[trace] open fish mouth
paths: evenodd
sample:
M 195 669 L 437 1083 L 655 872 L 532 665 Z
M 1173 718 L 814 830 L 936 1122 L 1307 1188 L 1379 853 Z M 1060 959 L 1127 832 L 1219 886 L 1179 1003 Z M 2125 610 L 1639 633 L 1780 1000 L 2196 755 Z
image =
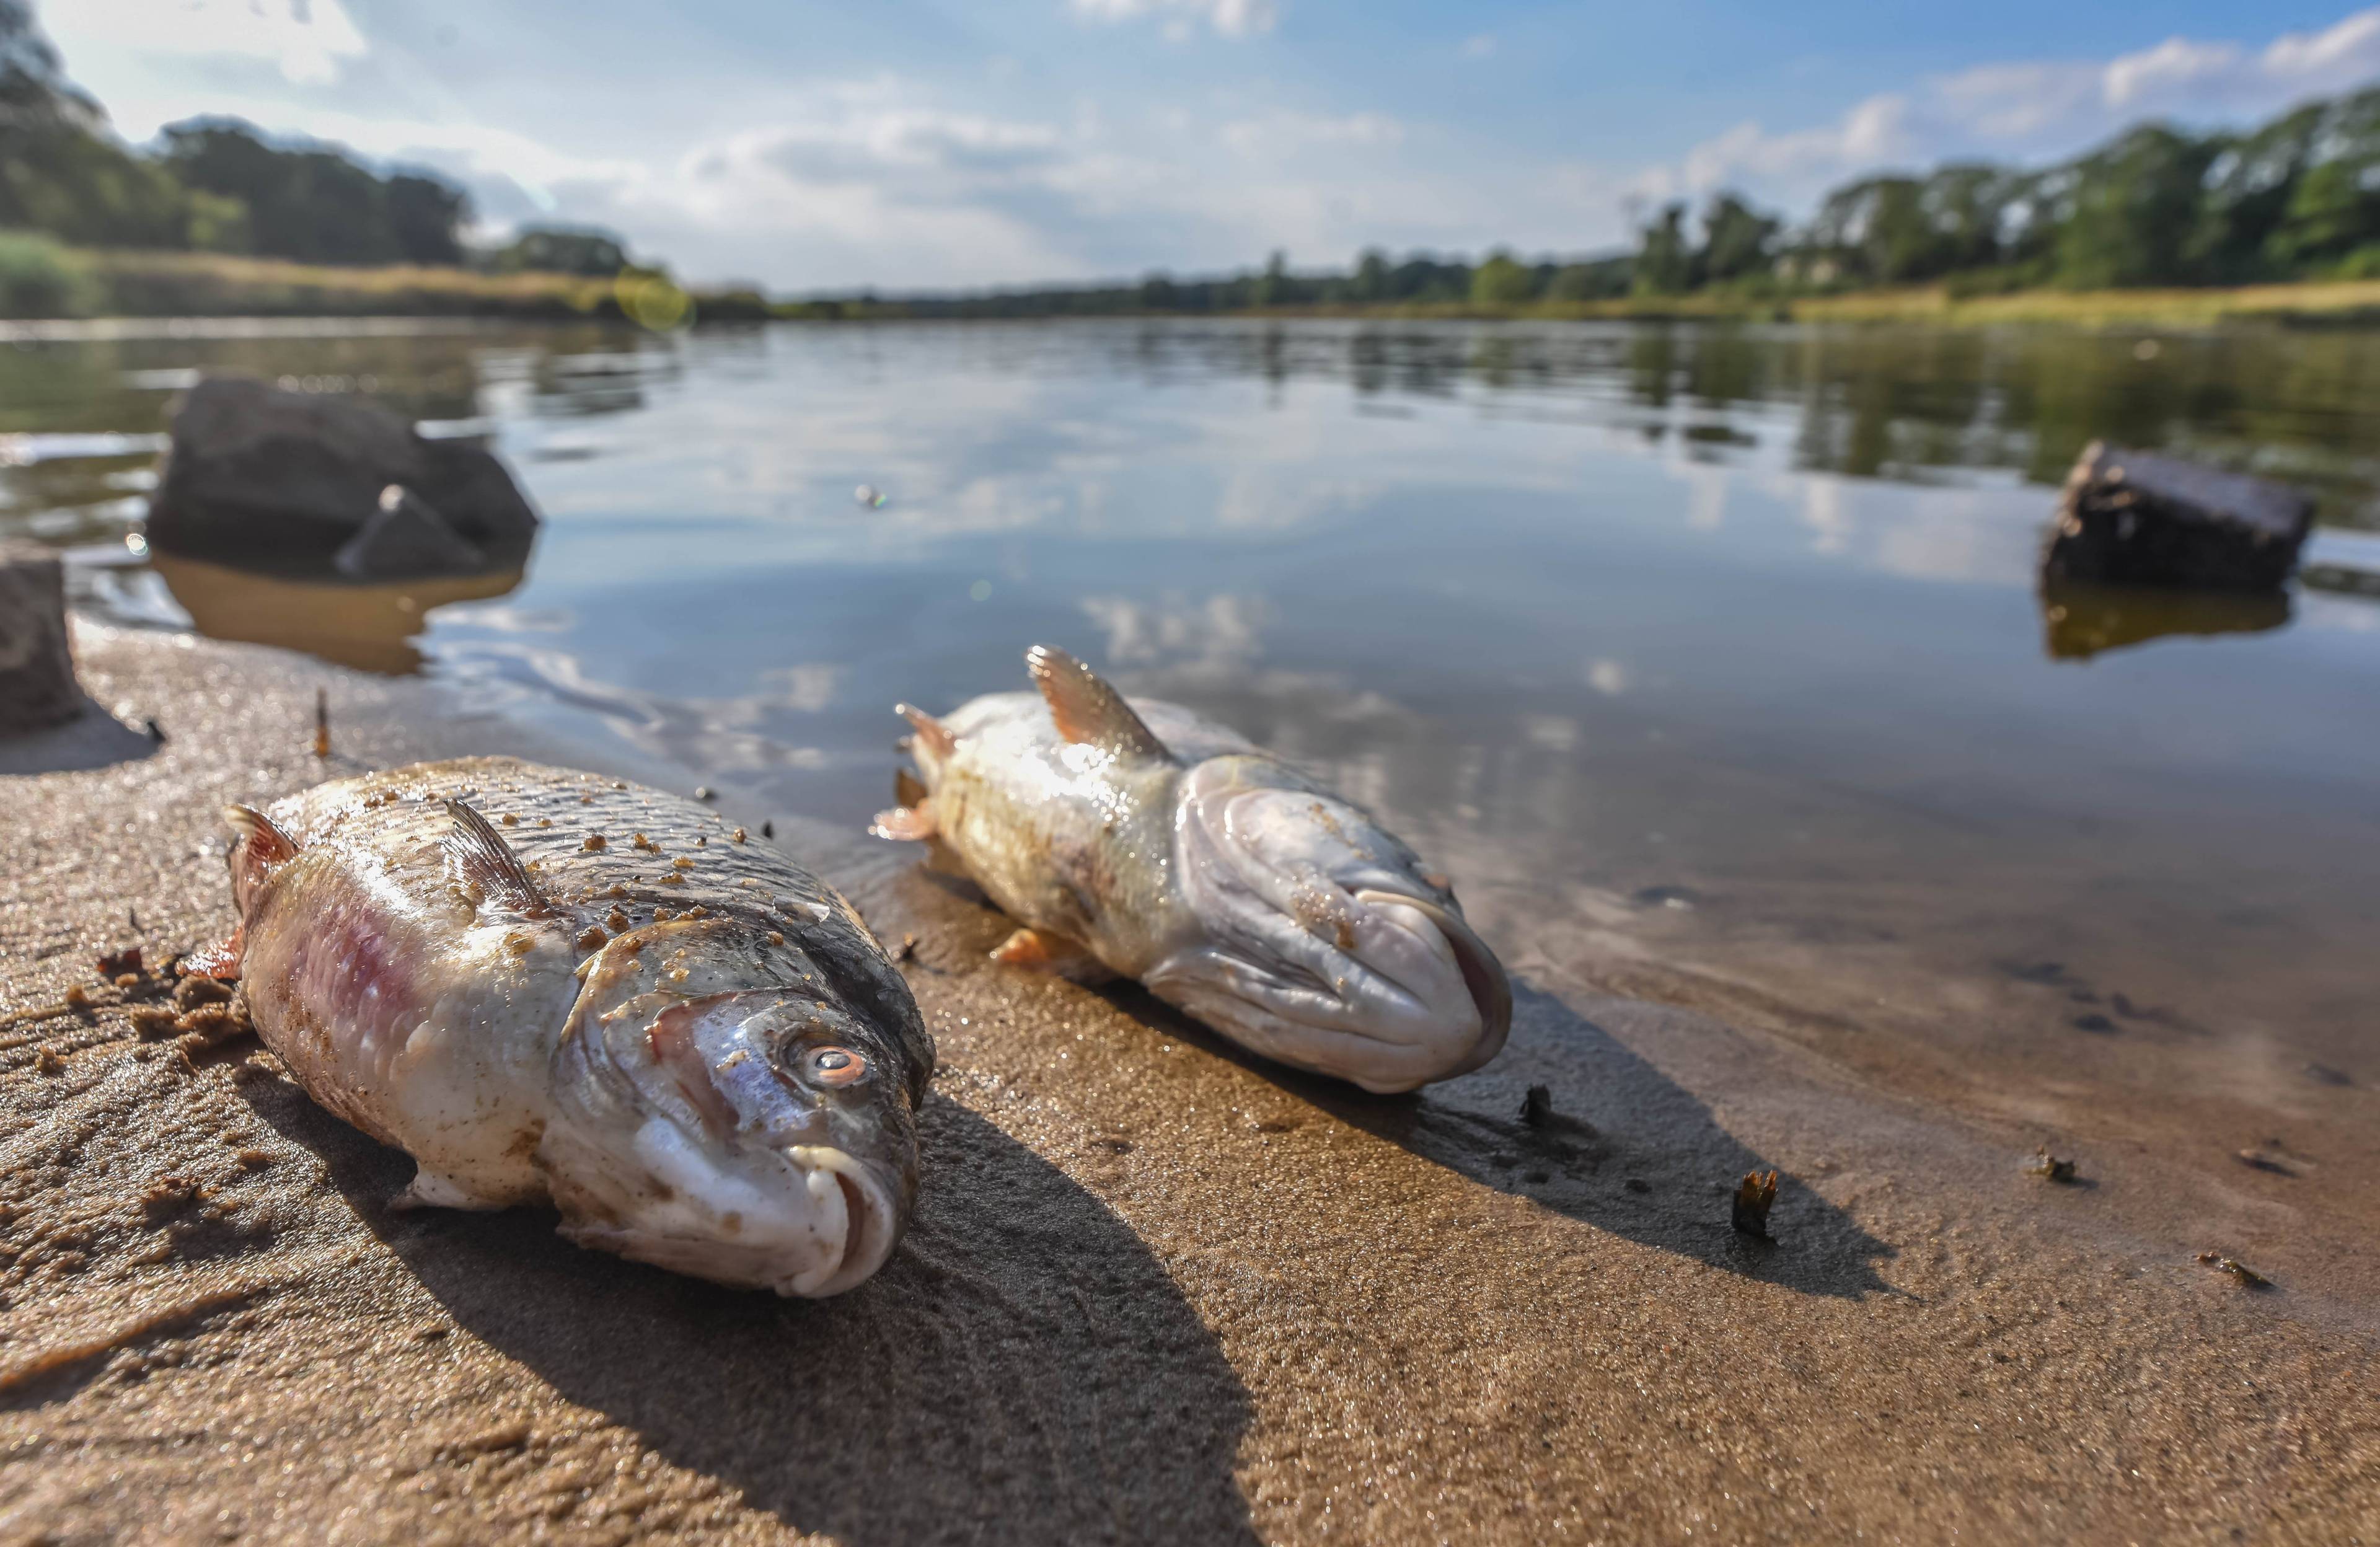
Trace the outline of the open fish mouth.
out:
M 1470 1056 L 1447 1072 L 1451 1076 L 1471 1072 L 1491 1061 L 1501 1050 L 1509 1036 L 1513 1003 L 1509 977 L 1494 953 L 1461 916 L 1428 897 L 1369 887 L 1353 892 L 1354 901 L 1373 907 L 1396 907 L 1413 909 L 1437 928 L 1451 950 L 1481 1018 L 1481 1034 Z
M 803 1144 L 780 1152 L 798 1180 L 768 1213 L 721 1206 L 745 1198 L 718 1196 L 706 1206 L 686 1197 L 641 1212 L 639 1218 L 589 1218 L 567 1191 L 557 1195 L 566 1215 L 561 1233 L 579 1245 L 605 1249 L 638 1261 L 745 1287 L 766 1288 L 786 1297 L 820 1297 L 843 1293 L 868 1280 L 888 1260 L 900 1234 L 900 1217 L 891 1191 L 865 1163 L 839 1148 Z
M 781 1294 L 817 1297 L 835 1295 L 864 1282 L 884 1264 L 898 1236 L 897 1215 L 891 1195 L 864 1164 L 844 1151 L 823 1146 L 795 1146 L 786 1151 L 787 1158 L 804 1172 L 806 1186 L 812 1198 L 823 1204 L 829 1188 L 837 1196 L 842 1228 L 839 1246 L 827 1261 L 773 1285 Z

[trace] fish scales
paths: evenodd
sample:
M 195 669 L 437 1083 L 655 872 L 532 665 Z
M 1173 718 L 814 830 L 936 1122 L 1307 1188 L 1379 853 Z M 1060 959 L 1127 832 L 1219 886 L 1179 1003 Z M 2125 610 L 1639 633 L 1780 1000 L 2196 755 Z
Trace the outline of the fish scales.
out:
M 419 765 L 331 782 L 237 819 L 244 834 L 231 859 L 241 919 L 237 965 L 259 1030 L 310 1094 L 346 1120 L 412 1154 L 421 1167 L 407 1201 L 466 1208 L 552 1200 L 579 1242 L 719 1280 L 810 1295 L 848 1288 L 879 1266 L 905 1225 L 916 1191 L 915 1112 L 932 1071 L 933 1047 L 898 971 L 856 912 L 833 888 L 695 801 L 596 775 L 496 758 Z

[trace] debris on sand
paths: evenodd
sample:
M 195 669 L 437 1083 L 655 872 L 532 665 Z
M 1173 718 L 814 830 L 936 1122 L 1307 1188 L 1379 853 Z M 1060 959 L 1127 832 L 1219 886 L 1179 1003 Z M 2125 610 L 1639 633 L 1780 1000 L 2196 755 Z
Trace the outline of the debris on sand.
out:
M 332 753 L 327 704 L 327 689 L 318 687 L 316 700 L 316 718 L 312 754 L 318 759 L 328 759 Z
M 184 1013 L 175 1022 L 186 1048 L 194 1050 L 212 1048 L 244 1035 L 252 1034 L 255 1029 L 243 1002 L 202 1005 Z
M 1545 1127 L 1553 1115 L 1549 1087 L 1544 1084 L 1533 1084 L 1526 1089 L 1520 1112 L 1520 1121 L 1532 1128 Z
M 2073 1183 L 2077 1178 L 2077 1162 L 2070 1158 L 2054 1156 L 2045 1145 L 2037 1151 L 2034 1156 L 2025 1168 L 2028 1175 L 2058 1183 Z
M 2242 1285 L 2252 1289 L 2271 1288 L 2271 1281 L 2233 1258 L 2214 1252 L 2204 1252 L 2198 1255 L 2197 1261 L 2229 1274 Z
M 1772 1169 L 1764 1175 L 1756 1171 L 1745 1174 L 1733 1198 L 1731 1215 L 1732 1227 L 1738 1232 L 1764 1241 L 1771 1238 L 1767 1226 L 1768 1217 L 1778 1191 L 1779 1173 Z
M 187 1011 L 202 1005 L 228 1002 L 234 992 L 229 985 L 212 978 L 194 974 L 183 978 L 175 988 L 172 1001 L 178 1010 Z
M 95 965 L 98 976 L 112 982 L 125 973 L 138 974 L 144 970 L 142 947 L 137 944 L 118 952 L 103 954 L 97 957 Z
M 2264 1150 L 2253 1148 L 2244 1148 L 2235 1152 L 2235 1158 L 2249 1168 L 2277 1175 L 2294 1177 L 2298 1172 L 2277 1156 Z

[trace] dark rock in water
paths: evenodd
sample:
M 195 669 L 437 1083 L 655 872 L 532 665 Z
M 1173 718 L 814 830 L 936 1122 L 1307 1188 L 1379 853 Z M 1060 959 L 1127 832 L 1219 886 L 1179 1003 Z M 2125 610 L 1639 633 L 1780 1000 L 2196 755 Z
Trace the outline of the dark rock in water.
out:
M 478 552 L 473 569 L 520 562 L 533 541 L 539 518 L 501 463 L 485 449 L 467 442 L 426 439 L 384 408 L 349 396 L 286 392 L 247 378 L 210 378 L 192 389 L 176 412 L 162 482 L 152 500 L 146 535 L 153 548 L 239 566 L 301 572 L 325 567 L 380 518 L 382 491 L 398 485 L 429 508 L 449 534 Z M 425 540 L 401 545 L 431 565 L 415 574 L 455 573 L 461 550 Z M 375 567 L 371 579 L 398 579 L 396 571 Z
M 2207 469 L 2174 457 L 2115 447 L 2096 441 L 2085 449 L 2068 480 L 2043 565 L 2045 585 L 2071 582 L 2254 591 L 2278 588 L 2289 576 L 2313 519 L 2313 502 L 2300 492 L 2265 480 Z
M 79 715 L 85 702 L 73 671 L 66 615 L 62 566 L 55 554 L 29 545 L 0 544 L 0 738 L 54 727 Z
M 392 484 L 382 491 L 378 508 L 361 530 L 335 554 L 334 564 L 340 573 L 357 580 L 446 574 L 475 574 L 488 567 L 487 554 L 455 532 L 440 513 L 403 486 Z

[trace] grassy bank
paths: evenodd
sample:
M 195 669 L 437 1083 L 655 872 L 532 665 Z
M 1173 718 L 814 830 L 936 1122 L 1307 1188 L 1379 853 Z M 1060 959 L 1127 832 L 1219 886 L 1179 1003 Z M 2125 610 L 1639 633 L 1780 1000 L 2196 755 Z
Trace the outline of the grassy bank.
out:
M 2380 324 L 2380 279 L 2205 288 L 2075 291 L 2044 288 L 1964 298 L 1940 286 L 1819 295 L 1749 297 L 1716 292 L 1674 296 L 1648 296 L 1579 302 L 1537 302 L 1512 308 L 1485 308 L 1468 303 L 1298 309 L 1298 315 L 1563 321 L 1596 320 L 1709 320 L 1925 323 L 1958 326 L 2038 323 L 2082 326 L 2205 326 L 2228 321 L 2285 319 Z
M 768 302 L 749 291 L 685 293 L 659 277 L 616 279 L 534 273 L 498 274 L 435 266 L 338 267 L 222 254 L 79 250 L 26 233 L 0 232 L 0 317 L 180 316 L 480 316 L 525 319 L 628 318 L 663 327 L 686 320 L 897 320 L 914 313 L 900 301 Z M 1929 323 L 1954 326 L 2040 323 L 2082 326 L 2201 326 L 2248 319 L 2380 323 L 2380 279 L 2201 288 L 2077 291 L 2043 288 L 1965 297 L 1941 286 L 1824 295 L 1755 297 L 1715 290 L 1688 295 L 1488 307 L 1463 303 L 1281 308 L 1241 315 L 1536 320 L 1638 320 L 1689 319 Z
M 761 298 L 744 292 L 686 293 L 660 276 L 639 275 L 622 279 L 535 273 L 495 274 L 452 267 L 314 265 L 282 260 L 194 252 L 78 250 L 25 233 L 0 232 L 0 317 L 25 318 L 113 316 L 481 316 L 527 319 L 630 318 L 666 327 L 693 316 L 712 320 L 758 320 L 767 315 Z

